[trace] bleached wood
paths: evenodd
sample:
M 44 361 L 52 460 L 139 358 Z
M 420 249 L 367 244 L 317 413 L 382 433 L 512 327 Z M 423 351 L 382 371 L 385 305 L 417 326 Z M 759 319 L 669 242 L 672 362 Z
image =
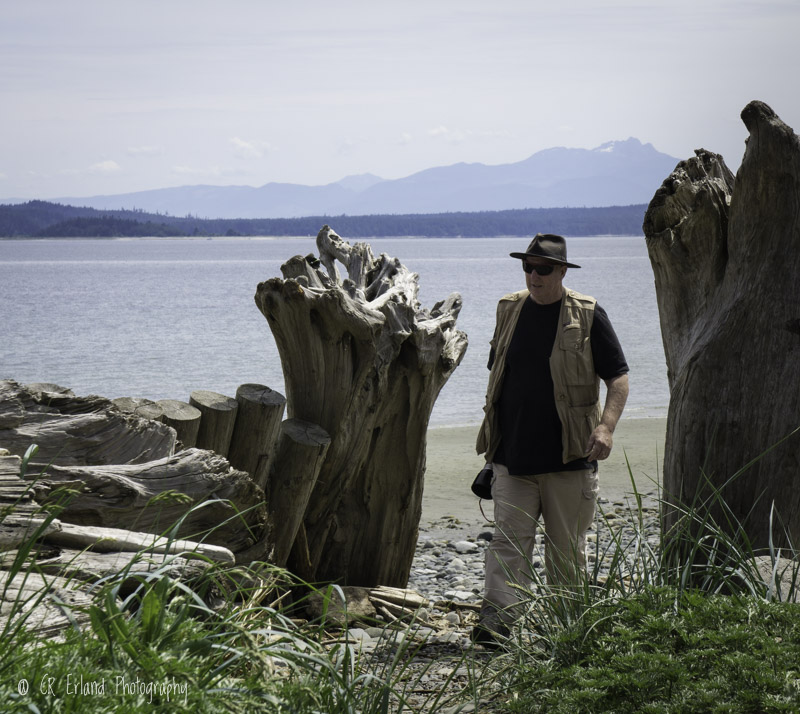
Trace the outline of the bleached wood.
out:
M 260 384 L 243 384 L 238 387 L 236 397 L 239 406 L 229 449 L 228 458 L 233 467 L 249 473 L 254 479 L 260 466 L 264 475 L 263 482 L 269 470 L 269 456 L 275 450 L 286 402 L 285 397 L 278 392 Z
M 321 425 L 332 440 L 303 520 L 307 543 L 298 544 L 288 563 L 291 569 L 314 580 L 369 586 L 380 584 L 405 585 L 413 558 L 421 507 L 427 425 L 437 394 L 465 354 L 467 336 L 454 328 L 462 302 L 457 294 L 428 312 L 418 302 L 418 276 L 384 253 L 376 259 L 367 243 L 348 244 L 326 225 L 316 237 L 320 258 L 295 256 L 282 266 L 283 279 L 274 278 L 259 285 L 255 298 L 272 331 L 284 368 L 288 416 Z M 347 279 L 339 275 L 336 260 L 346 267 Z
M 210 451 L 187 449 L 171 457 L 143 464 L 86 467 L 50 467 L 36 485 L 42 492 L 38 499 L 44 503 L 62 501 L 59 487 L 71 487 L 75 492 L 58 515 L 62 521 L 91 526 L 128 528 L 144 532 L 162 534 L 181 520 L 176 536 L 187 539 L 210 530 L 204 541 L 214 544 L 223 545 L 234 551 L 246 549 L 262 538 L 266 515 L 263 503 L 264 494 L 244 472 L 234 470 L 224 458 Z
M 37 465 L 49 464 L 72 465 L 123 463 L 138 463 L 166 456 L 174 452 L 175 434 L 164 425 L 121 412 L 108 400 L 99 396 L 77 397 L 68 390 L 56 391 L 50 384 L 51 391 L 41 390 L 39 384 L 30 389 L 10 380 L 0 381 L 0 446 L 21 457 L 32 444 L 38 445 L 38 451 L 31 463 Z
M 10 572 L 0 571 L 0 633 L 24 618 L 25 628 L 42 638 L 57 638 L 64 629 L 75 626 L 81 627 L 89 621 L 88 609 L 93 603 L 91 596 L 77 587 L 79 584 L 60 577 L 24 571 L 18 572 L 13 577 Z
M 744 156 L 734 181 L 721 156 L 701 149 L 694 158 L 681 162 L 656 193 L 645 215 L 644 230 L 654 275 L 671 395 L 668 415 L 663 479 L 666 498 L 686 504 L 700 503 L 711 493 L 703 473 L 720 492 L 756 548 L 800 543 L 800 433 L 765 453 L 800 425 L 800 223 L 797 218 L 800 205 L 800 139 L 762 102 L 750 102 L 741 114 L 749 133 Z M 676 511 L 667 508 L 664 526 L 669 529 L 677 515 Z M 744 474 L 728 484 L 734 473 L 761 455 Z M 729 521 L 718 509 L 711 509 L 721 525 Z M 773 505 L 781 518 L 773 518 Z
M 125 397 L 121 397 L 112 400 L 113 404 L 122 411 L 126 413 L 130 413 L 142 418 L 158 421 L 162 421 L 163 417 L 163 410 L 155 401 L 143 398 Z
M 114 578 L 125 572 L 132 576 L 121 584 L 120 594 L 124 596 L 141 582 L 141 575 L 148 573 L 159 572 L 175 580 L 190 581 L 199 577 L 211 566 L 207 561 L 192 556 L 188 558 L 172 553 L 124 551 L 99 552 L 94 550 L 53 547 L 55 554 L 37 561 L 37 568 L 44 573 L 91 583 L 108 578 Z M 218 562 L 229 563 L 228 559 Z
M 201 413 L 197 408 L 186 402 L 170 399 L 163 399 L 156 402 L 162 410 L 162 419 L 163 423 L 174 429 L 178 440 L 183 448 L 191 448 L 197 445 L 197 438 L 200 426 Z
M 214 561 L 231 565 L 236 561 L 233 554 L 228 548 L 188 540 L 172 539 L 152 534 L 116 528 L 85 526 L 62 522 L 60 529 L 44 536 L 44 541 L 56 545 L 79 550 L 87 548 L 104 553 L 117 553 L 146 551 L 159 554 L 199 555 Z
M 238 406 L 237 400 L 216 392 L 205 390 L 196 390 L 191 393 L 189 403 L 201 412 L 201 418 L 197 436 L 196 447 L 211 450 L 223 456 L 227 456 L 234 427 Z

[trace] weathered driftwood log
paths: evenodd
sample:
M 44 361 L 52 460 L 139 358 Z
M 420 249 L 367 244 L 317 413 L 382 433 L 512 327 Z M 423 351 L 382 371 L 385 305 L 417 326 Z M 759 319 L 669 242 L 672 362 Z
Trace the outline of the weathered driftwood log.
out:
M 290 559 L 290 568 L 316 580 L 334 580 L 353 585 L 405 585 L 413 557 L 421 508 L 427 426 L 434 400 L 466 351 L 467 337 L 454 326 L 462 302 L 456 293 L 427 312 L 418 302 L 418 276 L 384 254 L 376 259 L 367 243 L 350 246 L 325 225 L 316 239 L 321 259 L 294 257 L 281 267 L 284 279 L 275 278 L 259 284 L 255 298 L 275 337 L 285 376 L 288 416 L 318 424 L 330 434 L 332 441 L 297 538 L 307 537 L 309 561 L 305 566 Z M 349 277 L 340 282 L 334 259 L 344 264 Z
M 163 421 L 163 408 L 159 406 L 156 402 L 145 398 L 123 397 L 112 399 L 112 403 L 123 412 L 130 413 L 145 419 L 151 419 L 155 421 Z
M 89 622 L 89 609 L 93 602 L 91 596 L 85 592 L 76 588 L 76 583 L 65 578 L 24 571 L 17 572 L 13 577 L 9 572 L 0 571 L 0 632 L 5 632 L 10 622 L 16 622 L 21 618 L 25 618 L 25 628 L 43 638 L 50 638 L 56 636 L 63 630 L 76 624 L 80 627 Z
M 128 551 L 114 552 L 100 552 L 85 549 L 77 550 L 62 547 L 46 546 L 53 552 L 49 553 L 43 548 L 45 556 L 36 560 L 36 569 L 40 572 L 89 583 L 109 578 L 115 578 L 123 572 L 131 575 L 120 583 L 120 595 L 125 596 L 134 590 L 141 581 L 143 575 L 157 571 L 174 579 L 189 582 L 200 578 L 212 565 L 208 562 L 195 557 L 187 558 L 172 554 Z
M 42 503 L 64 503 L 61 486 L 75 490 L 59 514 L 60 520 L 85 526 L 125 528 L 146 533 L 163 534 L 181 519 L 175 537 L 196 538 L 210 530 L 203 540 L 208 543 L 225 546 L 234 552 L 248 548 L 262 538 L 266 515 L 263 503 L 264 494 L 245 473 L 233 470 L 224 458 L 210 451 L 188 449 L 166 458 L 144 464 L 118 465 L 86 467 L 49 467 L 36 483 L 37 500 Z
M 59 546 L 82 550 L 87 548 L 100 553 L 133 553 L 176 554 L 186 556 L 200 556 L 216 562 L 232 565 L 235 561 L 233 553 L 226 547 L 193 541 L 168 538 L 148 533 L 137 532 L 119 528 L 93 527 L 61 522 L 61 527 L 45 535 L 43 541 Z
M 261 483 L 265 483 L 269 465 L 269 455 L 273 452 L 278 436 L 286 402 L 284 396 L 264 385 L 256 384 L 242 384 L 237 390 L 236 397 L 238 408 L 228 456 L 229 461 L 234 468 L 247 472 L 259 482 L 256 475 L 260 467 L 263 472 Z
M 320 426 L 297 419 L 290 419 L 282 423 L 274 465 L 264 486 L 267 505 L 269 538 L 272 548 L 270 561 L 282 567 L 286 564 L 309 501 L 331 441 L 329 436 Z
M 191 448 L 196 446 L 202 414 L 197 408 L 183 401 L 170 399 L 158 400 L 157 404 L 162 410 L 162 421 L 175 430 L 178 440 L 184 448 Z
M 197 448 L 208 449 L 227 457 L 235 422 L 238 405 L 236 399 L 211 391 L 203 390 L 196 390 L 191 393 L 189 403 L 199 410 L 202 416 L 200 421 L 196 444 Z
M 13 381 L 0 381 L 0 446 L 19 456 L 24 455 L 30 444 L 37 444 L 39 449 L 32 463 L 38 464 L 83 465 L 89 464 L 140 463 L 170 455 L 174 451 L 175 433 L 164 425 L 121 412 L 109 400 L 97 396 L 77 397 L 68 390 L 42 390 L 40 385 L 23 386 Z
M 708 494 L 701 472 L 718 488 L 756 546 L 765 547 L 770 543 L 770 512 L 774 505 L 795 545 L 800 541 L 800 434 L 796 434 L 759 459 L 730 484 L 727 479 L 800 426 L 800 140 L 763 102 L 751 102 L 741 114 L 750 135 L 735 182 L 720 156 L 700 149 L 696 157 L 680 163 L 656 193 L 645 215 L 644 230 L 654 274 L 671 393 L 664 460 L 664 488 L 667 496 L 688 505 Z M 776 544 L 786 544 L 783 529 L 776 524 L 772 535 Z M 670 527 L 676 514 L 669 510 L 665 526 Z
M 0 552 L 12 550 L 34 537 L 43 535 L 45 532 L 55 530 L 58 526 L 52 522 L 46 523 L 48 515 L 33 499 L 34 491 L 30 483 L 20 478 L 22 459 L 16 456 L 0 456 Z

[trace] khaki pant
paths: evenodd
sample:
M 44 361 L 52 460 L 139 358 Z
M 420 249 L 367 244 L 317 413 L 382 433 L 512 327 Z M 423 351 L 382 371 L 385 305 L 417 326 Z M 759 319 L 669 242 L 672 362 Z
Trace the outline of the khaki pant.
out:
M 486 574 L 483 616 L 491 615 L 492 610 L 503 611 L 502 619 L 507 623 L 514 619 L 513 607 L 519 602 L 519 594 L 508 582 L 526 586 L 531 583 L 530 571 L 538 517 L 543 517 L 545 528 L 545 563 L 548 586 L 576 584 L 578 569 L 585 569 L 585 535 L 594 518 L 598 488 L 598 473 L 591 470 L 557 472 L 521 477 L 510 476 L 503 464 L 493 464 L 494 475 L 492 494 L 494 505 L 495 533 L 486 554 Z

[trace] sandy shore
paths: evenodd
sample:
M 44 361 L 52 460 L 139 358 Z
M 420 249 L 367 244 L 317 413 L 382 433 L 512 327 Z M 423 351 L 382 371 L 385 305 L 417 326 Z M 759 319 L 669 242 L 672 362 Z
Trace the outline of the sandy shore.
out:
M 470 491 L 471 481 L 484 464 L 482 458 L 476 455 L 474 448 L 478 425 L 466 427 L 433 428 L 428 431 L 426 470 L 421 527 L 449 516 L 456 518 L 464 525 L 485 523 L 479 508 L 479 501 Z M 638 489 L 642 493 L 656 493 L 662 469 L 665 435 L 666 419 L 622 419 L 616 430 L 611 456 L 600 464 L 600 496 L 613 502 L 624 499 L 625 495 L 633 491 L 626 459 L 629 464 Z M 491 503 L 483 502 L 484 511 L 488 517 L 492 517 Z

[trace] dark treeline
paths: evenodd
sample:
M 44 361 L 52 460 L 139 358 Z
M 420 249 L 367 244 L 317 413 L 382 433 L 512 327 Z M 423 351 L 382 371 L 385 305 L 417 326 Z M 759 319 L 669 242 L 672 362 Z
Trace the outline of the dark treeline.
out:
M 327 223 L 345 238 L 366 238 L 380 236 L 472 237 L 527 236 L 540 232 L 578 236 L 601 235 L 641 235 L 645 205 L 580 208 L 547 208 L 428 214 L 341 216 L 318 216 L 298 218 L 249 219 L 201 219 L 193 216 L 177 217 L 166 214 L 151 214 L 136 210 L 104 211 L 31 200 L 24 204 L 0 205 L 0 237 L 23 237 L 252 236 L 313 236 Z

